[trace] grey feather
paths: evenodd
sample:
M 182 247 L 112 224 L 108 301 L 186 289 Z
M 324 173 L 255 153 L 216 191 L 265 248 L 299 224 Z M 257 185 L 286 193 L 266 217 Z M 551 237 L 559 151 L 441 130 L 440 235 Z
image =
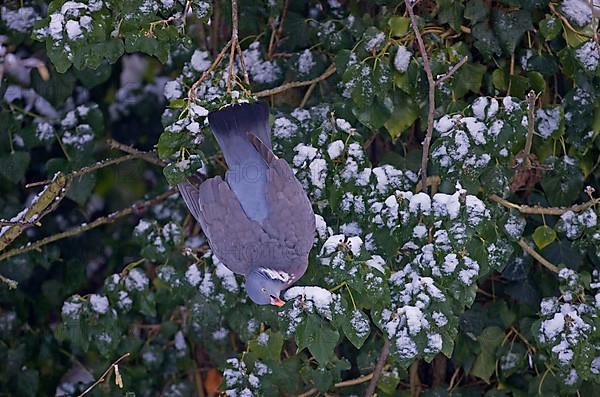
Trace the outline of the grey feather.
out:
M 184 201 L 201 226 L 215 255 L 232 271 L 247 276 L 247 286 L 249 295 L 256 303 L 265 304 L 274 293 L 278 298 L 280 289 L 289 287 L 305 273 L 308 262 L 308 256 L 314 240 L 315 228 L 315 218 L 311 204 L 302 186 L 287 163 L 273 154 L 269 130 L 263 127 L 269 115 L 265 105 L 245 105 L 234 106 L 209 114 L 209 123 L 225 155 L 228 166 L 256 163 L 264 167 L 264 175 L 255 181 L 235 180 L 230 169 L 225 181 L 220 177 L 211 178 L 202 183 L 198 189 L 186 182 L 178 185 Z M 282 272 L 285 280 L 277 280 L 278 272 Z

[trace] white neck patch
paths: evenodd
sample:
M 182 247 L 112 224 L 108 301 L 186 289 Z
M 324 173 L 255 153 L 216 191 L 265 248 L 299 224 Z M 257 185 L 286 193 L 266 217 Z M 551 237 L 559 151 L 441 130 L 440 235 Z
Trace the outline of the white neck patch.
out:
M 271 269 L 267 268 L 261 268 L 257 269 L 273 280 L 279 280 L 285 283 L 286 283 L 292 279 L 293 275 L 292 273 L 291 277 L 287 272 L 284 271 Z

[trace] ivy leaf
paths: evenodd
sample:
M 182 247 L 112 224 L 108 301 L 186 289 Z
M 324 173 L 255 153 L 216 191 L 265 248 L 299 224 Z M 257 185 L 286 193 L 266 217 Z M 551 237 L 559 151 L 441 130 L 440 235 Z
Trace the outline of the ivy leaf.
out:
M 583 191 L 584 178 L 576 162 L 572 158 L 568 157 L 563 158 L 550 157 L 544 162 L 553 168 L 544 178 L 541 182 L 542 187 L 551 206 L 567 206 L 573 203 L 576 199 L 579 193 Z
M 495 350 L 501 343 L 505 335 L 505 333 L 497 326 L 491 326 L 484 329 L 482 333 L 478 338 L 479 343 L 481 350 L 480 354 L 477 357 L 470 372 L 472 375 L 476 376 L 489 383 L 489 379 L 496 369 L 496 359 Z
M 388 24 L 391 30 L 392 36 L 398 37 L 401 36 L 407 32 L 410 25 L 410 21 L 408 17 L 398 16 L 393 16 L 388 20 Z
M 410 96 L 406 95 L 396 95 L 396 103 L 394 103 L 394 109 L 391 114 L 391 117 L 386 121 L 384 125 L 387 130 L 394 141 L 415 122 L 418 116 L 418 108 Z
M 496 36 L 490 26 L 488 22 L 482 22 L 475 25 L 472 29 L 472 35 L 475 39 L 475 46 L 484 57 L 485 59 L 489 60 L 495 56 L 498 56 L 502 54 L 502 49 L 498 40 Z
M 556 233 L 554 229 L 545 225 L 536 228 L 532 236 L 535 243 L 538 248 L 543 249 L 554 241 L 557 237 Z
M 447 23 L 456 31 L 460 31 L 461 24 L 463 15 L 464 6 L 462 1 L 448 0 L 437 0 L 438 5 L 439 9 L 438 14 L 439 21 L 442 23 Z
M 273 332 L 269 329 L 259 335 L 259 338 L 248 341 L 248 349 L 250 353 L 254 354 L 256 358 L 263 360 L 279 361 L 282 347 L 283 345 L 283 335 L 278 332 Z
M 368 316 L 360 310 L 353 310 L 342 324 L 342 329 L 345 335 L 352 344 L 358 349 L 360 349 L 370 334 L 370 325 Z
M 524 10 L 520 10 L 512 12 L 508 12 L 498 9 L 494 9 L 492 13 L 492 25 L 496 36 L 506 55 L 510 55 L 514 53 L 516 47 L 521 40 L 524 34 L 529 30 L 533 29 L 530 13 Z
M 29 152 L 16 151 L 0 157 L 0 175 L 1 175 L 13 183 L 16 183 L 23 179 L 27 170 L 30 160 L 30 156 Z
M 486 70 L 486 66 L 476 63 L 466 63 L 455 73 L 453 80 L 453 88 L 455 96 L 459 98 L 465 96 L 469 90 L 477 94 L 480 91 L 482 80 Z
M 340 336 L 338 331 L 333 329 L 326 321 L 313 314 L 309 314 L 306 320 L 299 325 L 296 332 L 298 349 L 308 348 L 311 353 L 320 364 L 324 365 L 328 363 L 333 355 L 334 349 Z
M 544 37 L 547 42 L 556 38 L 557 38 L 562 31 L 562 24 L 561 20 L 557 17 L 553 15 L 546 15 L 546 18 L 540 21 L 539 26 L 540 31 Z
M 476 24 L 476 23 L 484 21 L 488 16 L 490 11 L 490 7 L 485 4 L 483 0 L 469 0 L 466 5 L 464 14 L 465 18 L 471 20 L 472 24 Z

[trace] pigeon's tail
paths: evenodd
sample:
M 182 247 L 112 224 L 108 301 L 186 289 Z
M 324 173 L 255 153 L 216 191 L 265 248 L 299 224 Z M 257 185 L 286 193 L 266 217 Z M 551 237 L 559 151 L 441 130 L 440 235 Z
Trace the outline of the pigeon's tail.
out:
M 252 135 L 256 136 L 271 151 L 271 142 L 268 121 L 268 108 L 264 101 L 252 104 L 245 103 L 227 107 L 221 110 L 209 113 L 208 118 L 210 126 L 222 151 L 229 169 L 226 176 L 227 183 L 235 194 L 248 217 L 258 222 L 262 222 L 267 215 L 267 206 L 265 194 L 266 178 L 268 166 L 265 159 L 253 141 Z
M 249 162 L 260 161 L 261 157 L 256 148 L 249 138 L 248 133 L 254 134 L 271 150 L 271 140 L 268 121 L 269 114 L 267 105 L 264 101 L 251 104 L 245 103 L 230 106 L 218 111 L 211 112 L 208 116 L 210 126 L 224 155 L 226 161 L 230 169 L 239 166 L 243 166 Z

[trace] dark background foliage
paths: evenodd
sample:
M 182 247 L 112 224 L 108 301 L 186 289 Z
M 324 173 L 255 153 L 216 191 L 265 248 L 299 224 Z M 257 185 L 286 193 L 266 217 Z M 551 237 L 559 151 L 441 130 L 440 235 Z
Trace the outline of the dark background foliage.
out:
M 0 4 L 0 217 L 6 221 L 0 229 L 0 396 L 78 395 L 122 355 L 129 353 L 118 366 L 123 388 L 116 386 L 116 370 L 89 395 L 145 395 L 190 396 L 227 390 L 228 395 L 361 395 L 387 342 L 391 351 L 376 385 L 378 395 L 475 396 L 592 395 L 600 380 L 600 274 L 600 228 L 597 223 L 600 168 L 600 80 L 597 2 L 582 0 L 548 1 L 420 0 L 413 9 L 436 80 L 466 57 L 465 63 L 436 87 L 433 140 L 428 163 L 431 197 L 418 192 L 417 183 L 428 120 L 428 79 L 404 1 L 239 1 L 239 40 L 250 78 L 247 84 L 237 55 L 229 77 L 229 50 L 220 64 L 210 66 L 231 37 L 231 3 L 227 1 L 140 0 L 10 1 Z M 288 291 L 283 309 L 251 305 L 237 279 L 212 254 L 201 231 L 170 186 L 200 171 L 207 176 L 225 173 L 224 164 L 206 123 L 206 113 L 226 104 L 259 98 L 270 102 L 276 152 L 294 167 L 318 214 L 318 233 L 302 288 Z M 311 78 L 319 81 L 271 94 L 267 90 Z M 532 149 L 525 151 L 528 132 Z

